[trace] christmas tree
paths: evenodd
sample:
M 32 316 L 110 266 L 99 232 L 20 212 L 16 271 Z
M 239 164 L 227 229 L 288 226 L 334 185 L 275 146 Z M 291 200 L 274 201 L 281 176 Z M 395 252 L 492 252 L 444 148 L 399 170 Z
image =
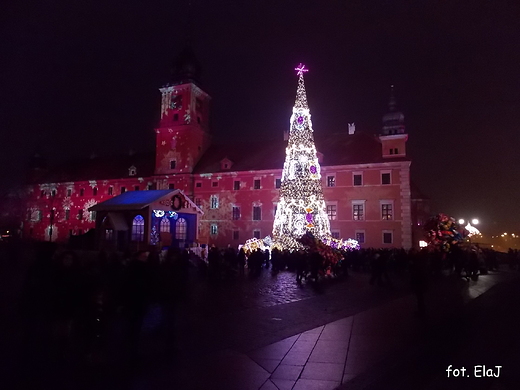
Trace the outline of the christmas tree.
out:
M 297 249 L 303 245 L 298 241 L 305 233 L 310 232 L 315 237 L 323 241 L 331 239 L 329 221 L 326 211 L 326 205 L 324 200 L 321 180 L 320 167 L 314 142 L 311 117 L 307 101 L 303 74 L 308 70 L 301 64 L 296 69 L 299 77 L 295 104 L 290 121 L 290 130 L 286 152 L 286 157 L 282 174 L 280 196 L 273 227 L 273 241 L 284 249 Z

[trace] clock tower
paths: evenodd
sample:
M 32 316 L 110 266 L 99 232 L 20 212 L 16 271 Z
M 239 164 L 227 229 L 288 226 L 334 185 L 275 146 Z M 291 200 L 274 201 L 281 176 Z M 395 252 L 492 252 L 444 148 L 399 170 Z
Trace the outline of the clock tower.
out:
M 190 47 L 186 47 L 177 57 L 173 64 L 171 82 L 160 89 L 162 97 L 161 102 L 161 115 L 159 126 L 156 130 L 156 155 L 155 174 L 168 174 L 191 173 L 202 155 L 209 145 L 210 137 L 208 131 L 210 96 L 197 85 L 200 74 L 200 66 Z

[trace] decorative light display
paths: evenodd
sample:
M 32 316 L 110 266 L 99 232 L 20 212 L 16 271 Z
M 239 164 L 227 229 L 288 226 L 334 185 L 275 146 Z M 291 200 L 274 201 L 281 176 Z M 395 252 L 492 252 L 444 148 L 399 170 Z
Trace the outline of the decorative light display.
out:
M 320 167 L 314 142 L 311 117 L 307 101 L 303 75 L 307 70 L 301 63 L 296 69 L 299 78 L 295 103 L 290 121 L 290 131 L 281 181 L 280 197 L 273 226 L 273 241 L 275 246 L 291 250 L 301 248 L 302 244 L 298 241 L 306 232 L 310 232 L 314 236 L 326 244 L 338 249 L 357 248 L 357 240 L 339 240 L 332 238 L 322 189 Z
M 165 215 L 165 211 L 161 210 L 153 210 L 153 212 L 155 216 L 155 217 L 160 218 L 164 216 Z

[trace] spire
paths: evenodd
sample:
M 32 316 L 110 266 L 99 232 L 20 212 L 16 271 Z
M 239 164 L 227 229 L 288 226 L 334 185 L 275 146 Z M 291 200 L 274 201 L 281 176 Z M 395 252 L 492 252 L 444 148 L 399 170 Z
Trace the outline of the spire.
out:
M 389 111 L 392 112 L 396 110 L 396 101 L 394 91 L 394 85 L 391 85 L 390 87 L 391 89 L 390 94 L 389 107 Z
M 306 95 L 304 80 L 303 74 L 308 71 L 302 63 L 301 62 L 299 66 L 295 68 L 299 77 L 298 81 L 298 85 L 295 104 L 295 108 L 301 108 L 308 109 L 308 105 Z
M 388 113 L 384 115 L 382 120 L 383 124 L 382 131 L 382 135 L 388 135 L 401 134 L 405 133 L 404 117 L 403 113 L 397 110 L 397 105 L 395 96 L 394 85 L 391 85 L 390 88 L 389 111 Z

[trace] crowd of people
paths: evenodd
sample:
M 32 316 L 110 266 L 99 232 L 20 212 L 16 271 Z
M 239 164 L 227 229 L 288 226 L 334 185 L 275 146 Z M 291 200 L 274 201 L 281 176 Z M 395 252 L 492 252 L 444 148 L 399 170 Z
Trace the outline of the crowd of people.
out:
M 223 249 L 210 247 L 204 259 L 187 249 L 182 250 L 174 248 L 161 252 L 154 249 L 125 254 L 99 252 L 95 260 L 85 261 L 72 251 L 57 251 L 53 245 L 44 245 L 35 252 L 37 257 L 28 271 L 20 307 L 29 349 L 46 337 L 60 354 L 73 354 L 76 358 L 96 360 L 96 350 L 101 350 L 114 324 L 120 324 L 121 347 L 126 349 L 122 355 L 130 359 L 137 356 L 144 319 L 152 304 L 160 304 L 162 308 L 162 323 L 157 330 L 165 340 L 164 345 L 175 346 L 173 327 L 176 305 L 187 298 L 192 276 L 197 274 L 199 279 L 220 283 L 232 278 L 254 277 L 268 270 L 274 273 L 285 271 L 294 272 L 296 283 L 315 283 L 324 278 L 338 278 L 348 276 L 349 272 L 371 273 L 370 283 L 374 285 L 391 285 L 390 273 L 410 272 L 412 290 L 417 296 L 419 314 L 424 310 L 424 297 L 430 277 L 447 270 L 452 274 L 475 279 L 482 273 L 499 268 L 498 252 L 476 247 L 454 248 L 449 254 L 425 248 L 421 251 L 398 249 L 365 249 L 342 252 L 342 258 L 333 267 L 325 268 L 325 263 L 319 254 L 302 251 L 254 251 L 250 253 L 229 246 Z M 509 251 L 508 258 L 511 267 L 519 267 L 519 252 Z

